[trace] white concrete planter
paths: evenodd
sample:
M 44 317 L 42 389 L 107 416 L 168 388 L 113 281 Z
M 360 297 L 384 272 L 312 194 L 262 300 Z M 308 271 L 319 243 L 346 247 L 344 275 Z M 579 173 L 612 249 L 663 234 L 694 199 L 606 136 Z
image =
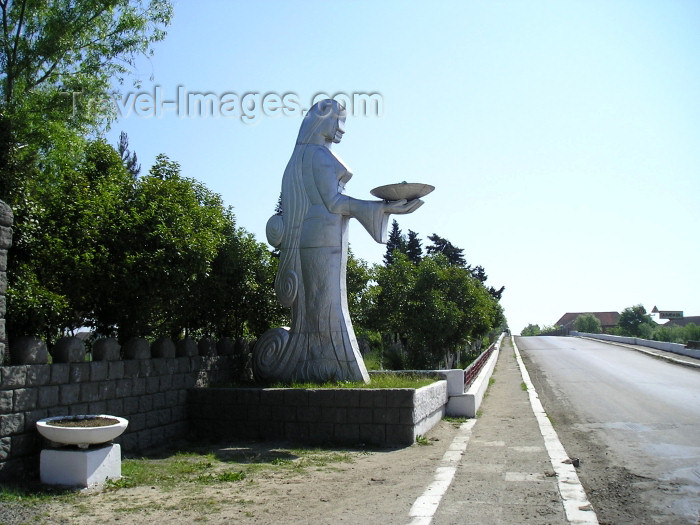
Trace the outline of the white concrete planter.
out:
M 82 415 L 78 416 L 60 416 L 45 418 L 36 422 L 37 429 L 42 436 L 51 441 L 63 445 L 76 445 L 81 448 L 86 448 L 92 445 L 110 442 L 124 432 L 128 425 L 128 421 L 123 418 L 107 415 Z M 119 422 L 111 425 L 95 427 L 67 427 L 50 425 L 49 423 L 54 421 L 69 420 L 74 420 L 100 417 L 114 419 Z

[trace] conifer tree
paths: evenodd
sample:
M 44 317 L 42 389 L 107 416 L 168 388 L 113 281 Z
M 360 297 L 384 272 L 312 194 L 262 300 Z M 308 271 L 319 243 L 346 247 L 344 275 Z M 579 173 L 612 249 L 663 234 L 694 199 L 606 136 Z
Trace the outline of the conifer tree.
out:
M 406 246 L 406 241 L 400 229 L 397 221 L 393 219 L 392 225 L 392 229 L 389 235 L 386 252 L 384 256 L 384 262 L 385 266 L 390 266 L 394 261 L 394 251 L 397 250 L 405 254 Z
M 415 264 L 419 264 L 422 258 L 423 254 L 421 243 L 417 233 L 409 229 L 408 234 L 408 239 L 406 245 L 406 254 L 411 261 Z
M 119 142 L 117 150 L 126 168 L 135 180 L 141 172 L 141 166 L 138 162 L 136 153 L 129 150 L 128 134 L 122 131 L 119 138 Z
M 443 254 L 452 266 L 466 267 L 466 260 L 463 254 L 464 250 L 455 246 L 449 241 L 446 239 L 441 237 L 434 233 L 433 235 L 428 236 L 428 238 L 433 244 L 427 247 L 427 254 L 439 253 Z

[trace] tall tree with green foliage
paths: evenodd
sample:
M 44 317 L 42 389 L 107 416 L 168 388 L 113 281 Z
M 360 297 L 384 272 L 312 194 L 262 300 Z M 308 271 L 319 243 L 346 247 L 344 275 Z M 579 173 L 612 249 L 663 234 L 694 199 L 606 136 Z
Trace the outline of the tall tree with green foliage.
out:
M 473 267 L 467 263 L 464 253 L 464 249 L 459 248 L 454 245 L 448 240 L 437 235 L 438 234 L 434 234 L 428 237 L 433 243 L 427 247 L 428 254 L 435 254 L 439 253 L 445 256 L 452 265 L 461 267 L 470 272 L 472 276 L 484 285 L 488 278 L 484 267 L 480 265 Z M 490 294 L 496 301 L 500 301 L 506 286 L 502 286 L 499 290 L 490 285 L 487 289 Z
M 32 194 L 37 206 L 31 223 L 15 246 L 17 259 L 30 261 L 12 267 L 13 284 L 8 293 L 8 332 L 12 335 L 39 335 L 51 342 L 65 331 L 88 325 L 103 335 L 117 335 L 122 341 L 133 336 L 155 337 L 161 335 L 179 336 L 184 333 L 237 337 L 258 335 L 284 315 L 273 297 L 273 282 L 276 263 L 266 249 L 244 230 L 236 227 L 233 212 L 224 206 L 220 197 L 195 180 L 183 177 L 178 163 L 161 154 L 147 176 L 135 180 L 125 166 L 118 152 L 103 141 L 94 141 L 87 146 L 77 170 L 65 170 L 57 184 L 44 187 L 43 192 Z
M 654 327 L 656 324 L 647 312 L 643 305 L 639 304 L 634 306 L 625 308 L 618 319 L 617 328 L 620 335 L 626 336 L 650 338 Z
M 390 333 L 405 344 L 407 336 L 408 314 L 408 303 L 411 291 L 415 285 L 416 273 L 416 265 L 410 262 L 405 254 L 397 250 L 393 254 L 393 261 L 391 265 L 380 266 L 376 268 L 376 281 L 378 290 L 374 307 L 374 312 L 369 319 L 369 328 L 379 331 Z
M 109 326 L 118 327 L 120 338 L 150 335 L 175 335 L 187 327 L 194 303 L 189 299 L 200 278 L 210 272 L 212 263 L 223 243 L 227 227 L 233 220 L 232 213 L 224 208 L 220 197 L 195 180 L 181 176 L 179 164 L 160 154 L 149 174 L 136 182 L 134 197 L 130 204 L 127 226 L 121 234 L 118 273 L 111 281 L 112 299 L 99 302 L 102 308 L 96 316 Z
M 131 336 L 178 335 L 187 330 L 216 335 L 257 334 L 267 328 L 276 311 L 271 299 L 275 260 L 245 230 L 236 227 L 232 211 L 222 205 L 221 198 L 196 181 L 182 176 L 178 164 L 161 155 L 148 174 L 140 179 L 138 162 L 124 134 L 116 150 L 102 141 L 86 140 L 87 134 L 99 134 L 115 115 L 111 90 L 133 71 L 137 57 L 150 54 L 152 44 L 162 39 L 172 16 L 171 1 L 159 0 L 0 0 L 1 34 L 0 49 L 0 197 L 12 206 L 15 216 L 15 244 L 10 259 L 8 330 L 11 336 L 41 335 L 50 340 L 77 326 L 92 325 L 102 334 L 116 333 L 123 340 Z
M 121 230 L 119 226 L 128 216 L 128 203 L 133 196 L 132 179 L 115 150 L 102 141 L 93 141 L 84 148 L 78 165 L 74 167 L 66 166 L 51 184 L 27 186 L 28 191 L 26 205 L 17 207 L 23 220 L 22 227 L 16 229 L 16 237 L 9 261 L 10 286 L 8 290 L 8 334 L 13 335 L 41 335 L 50 341 L 59 335 L 61 331 L 75 329 L 92 317 L 95 293 L 110 274 L 108 270 L 111 254 Z
M 403 253 L 395 251 L 393 265 L 378 267 L 376 277 L 378 292 L 375 299 L 375 312 L 371 319 L 375 330 L 391 333 L 402 343 L 407 352 L 409 366 L 416 368 L 436 367 L 440 364 L 452 363 L 456 355 L 467 343 L 484 337 L 494 328 L 499 327 L 504 321 L 502 309 L 498 303 L 469 271 L 453 264 L 442 254 L 434 254 L 424 257 L 417 266 Z
M 346 288 L 348 308 L 352 321 L 356 328 L 369 326 L 375 298 L 372 285 L 376 271 L 364 260 L 355 256 L 353 252 L 349 248 L 346 270 Z
M 484 337 L 494 328 L 499 326 L 503 320 L 502 309 L 481 284 L 464 269 L 454 265 L 445 257 L 439 253 L 422 260 L 418 266 L 415 284 L 410 294 L 407 316 L 410 321 L 407 326 L 409 362 L 415 368 L 438 368 L 440 364 L 450 367 L 455 363 L 455 356 L 470 341 Z
M 123 130 L 120 134 L 117 150 L 126 168 L 135 180 L 141 172 L 141 166 L 138 162 L 137 154 L 129 149 L 129 143 L 128 136 Z
M 404 253 L 406 248 L 406 240 L 399 227 L 398 222 L 394 219 L 392 222 L 392 228 L 388 236 L 384 258 L 384 264 L 388 266 L 394 263 L 394 252 L 398 251 Z
M 183 319 L 182 327 L 192 335 L 197 330 L 203 335 L 238 338 L 255 338 L 273 325 L 288 324 L 288 312 L 278 302 L 274 293 L 274 281 L 278 260 L 270 253 L 265 245 L 255 240 L 253 235 L 238 227 L 231 220 L 224 230 L 224 241 L 212 263 L 210 272 L 199 276 L 189 297 L 192 314 L 188 319 Z
M 112 200 L 122 189 L 117 166 L 102 145 L 91 143 L 83 137 L 88 133 L 99 133 L 114 116 L 114 108 L 102 102 L 110 99 L 112 83 L 123 81 L 138 56 L 150 53 L 152 44 L 163 38 L 172 14 L 170 1 L 110 0 L 0 0 L 0 198 L 10 205 L 14 213 L 14 245 L 8 264 L 8 299 L 12 304 L 8 312 L 8 334 L 23 335 L 12 327 L 52 338 L 56 329 L 72 327 L 84 314 L 90 299 L 81 280 L 67 290 L 66 279 L 94 267 L 105 255 L 98 241 L 100 227 L 113 209 Z M 106 165 L 90 167 L 91 158 Z
M 432 254 L 439 253 L 446 257 L 450 264 L 461 267 L 466 267 L 467 262 L 463 254 L 464 250 L 455 246 L 449 241 L 446 239 L 441 237 L 434 233 L 434 234 L 427 237 L 433 243 L 427 247 L 427 253 Z
M 42 172 L 33 168 L 58 146 L 70 152 L 86 133 L 100 130 L 114 118 L 114 107 L 110 104 L 112 83 L 123 81 L 132 70 L 138 57 L 152 53 L 152 44 L 164 38 L 165 28 L 172 18 L 172 6 L 168 0 L 53 0 L 49 2 L 34 0 L 0 0 L 1 33 L 0 46 L 0 167 L 1 174 L 0 197 L 13 207 L 22 198 L 25 180 Z
M 411 261 L 415 264 L 419 264 L 422 259 L 423 255 L 422 244 L 419 237 L 417 233 L 409 229 L 405 249 L 406 254 Z

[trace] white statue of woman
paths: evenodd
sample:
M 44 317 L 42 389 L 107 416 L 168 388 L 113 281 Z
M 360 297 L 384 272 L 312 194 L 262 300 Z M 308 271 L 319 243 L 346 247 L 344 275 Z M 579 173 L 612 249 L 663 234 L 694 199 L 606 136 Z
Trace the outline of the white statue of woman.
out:
M 262 381 L 279 381 L 322 382 L 334 380 L 370 381 L 355 336 L 347 307 L 346 276 L 349 218 L 356 217 L 377 242 L 386 243 L 388 215 L 411 213 L 424 203 L 420 200 L 387 202 L 358 200 L 344 194 L 345 183 L 353 176 L 348 168 L 331 150 L 332 143 L 339 143 L 344 133 L 346 111 L 336 101 L 325 100 L 313 105 L 303 120 L 294 150 L 284 173 L 282 183 L 282 215 L 273 216 L 267 224 L 267 237 L 271 245 L 280 248 L 280 261 L 275 283 L 276 296 L 283 305 L 291 308 L 291 328 L 277 328 L 266 331 L 254 347 L 254 373 Z

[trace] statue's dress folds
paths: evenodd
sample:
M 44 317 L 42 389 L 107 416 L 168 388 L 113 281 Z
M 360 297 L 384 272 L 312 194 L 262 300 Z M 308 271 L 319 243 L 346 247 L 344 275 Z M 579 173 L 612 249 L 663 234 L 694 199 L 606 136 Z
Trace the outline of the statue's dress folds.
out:
M 344 123 L 344 110 L 333 101 L 325 101 L 313 107 L 303 121 L 293 153 L 284 173 L 282 184 L 282 216 L 274 216 L 268 224 L 268 240 L 280 249 L 280 262 L 275 284 L 277 297 L 283 305 L 291 308 L 291 327 L 272 329 L 263 334 L 255 347 L 254 366 L 256 377 L 265 381 L 284 381 L 321 382 L 331 380 L 369 380 L 358 346 L 348 312 L 346 288 L 346 272 L 348 241 L 348 222 L 351 217 L 357 218 L 377 242 L 386 242 L 388 215 L 381 201 L 363 201 L 344 195 L 345 184 L 352 176 L 347 166 L 331 151 L 329 138 L 338 132 L 340 120 Z

